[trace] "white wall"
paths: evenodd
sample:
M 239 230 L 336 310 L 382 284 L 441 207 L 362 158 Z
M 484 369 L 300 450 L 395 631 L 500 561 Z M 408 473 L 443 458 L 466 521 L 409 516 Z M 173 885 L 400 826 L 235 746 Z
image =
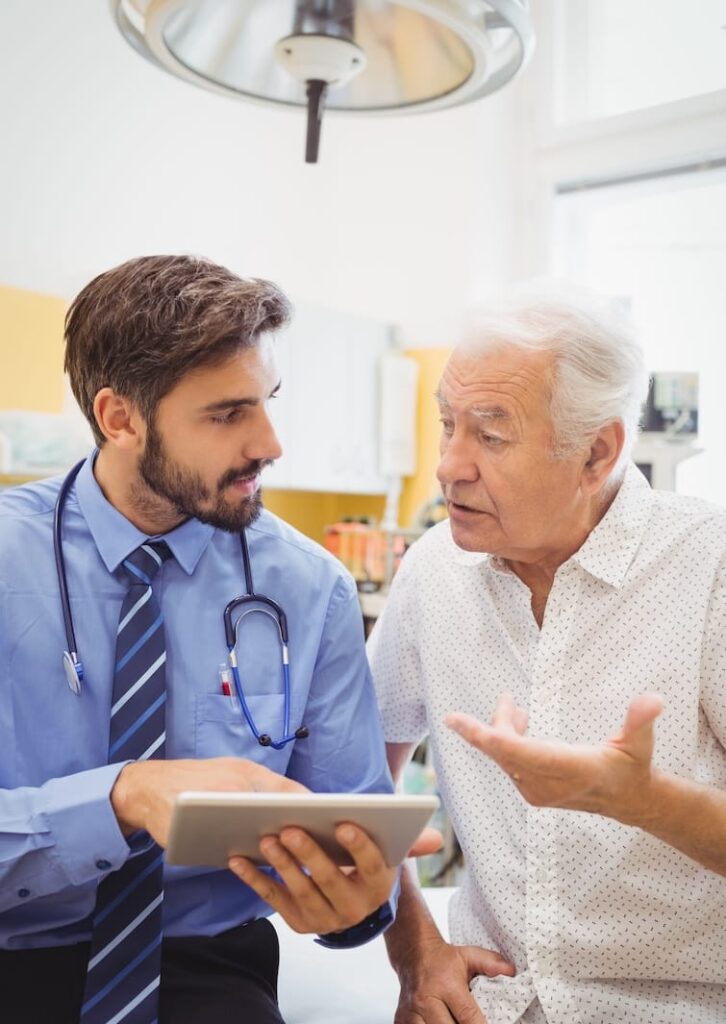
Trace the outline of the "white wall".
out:
M 3 158 L 0 162 L 0 282 L 70 296 L 94 274 L 130 256 L 163 251 L 200 252 L 242 273 L 273 278 L 295 298 L 397 322 L 406 345 L 450 344 L 464 306 L 513 276 L 517 263 L 520 89 L 516 84 L 479 103 L 442 113 L 400 118 L 329 118 L 324 122 L 320 165 L 303 164 L 304 115 L 229 100 L 178 81 L 146 63 L 120 38 L 105 0 L 2 0 L 0 7 L 0 112 Z

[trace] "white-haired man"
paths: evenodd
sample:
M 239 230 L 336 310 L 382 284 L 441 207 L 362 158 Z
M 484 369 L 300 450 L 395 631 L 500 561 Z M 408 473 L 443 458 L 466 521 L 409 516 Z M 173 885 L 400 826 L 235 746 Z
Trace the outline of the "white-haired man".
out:
M 405 882 L 396 925 L 388 933 L 389 954 L 402 982 L 396 1024 L 509 1024 L 520 1021 L 554 1024 L 716 1024 L 726 1013 L 726 511 L 689 498 L 653 491 L 629 459 L 647 381 L 639 348 L 615 315 L 592 299 L 528 294 L 514 299 L 494 318 L 484 316 L 444 369 L 438 395 L 442 422 L 440 478 L 450 518 L 427 533 L 407 555 L 369 646 L 392 767 L 398 775 L 414 745 L 428 733 L 443 795 L 463 850 L 466 874 L 449 910 L 453 946 L 442 941 L 410 879 Z

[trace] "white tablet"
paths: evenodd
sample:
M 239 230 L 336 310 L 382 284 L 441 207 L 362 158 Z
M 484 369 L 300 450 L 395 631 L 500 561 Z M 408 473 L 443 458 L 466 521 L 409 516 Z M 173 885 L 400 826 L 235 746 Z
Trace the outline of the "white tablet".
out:
M 277 834 L 286 826 L 297 826 L 303 829 L 339 864 L 351 864 L 349 853 L 337 843 L 334 833 L 337 824 L 347 822 L 359 825 L 378 845 L 390 866 L 399 864 L 440 803 L 435 796 L 412 796 L 397 794 L 315 794 L 200 792 L 185 792 L 178 795 L 173 811 L 166 859 L 169 864 L 226 867 L 231 855 L 240 854 L 258 863 L 265 863 L 258 846 L 264 835 Z

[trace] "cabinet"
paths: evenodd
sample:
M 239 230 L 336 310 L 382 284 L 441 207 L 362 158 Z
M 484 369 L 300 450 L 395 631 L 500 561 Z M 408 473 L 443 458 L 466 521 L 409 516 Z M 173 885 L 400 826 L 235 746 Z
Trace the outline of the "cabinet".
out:
M 280 461 L 265 473 L 265 488 L 292 489 L 364 494 L 384 494 L 387 489 L 386 479 L 379 473 L 379 435 L 380 363 L 382 355 L 391 349 L 393 332 L 390 324 L 331 310 L 302 305 L 297 307 L 291 326 L 277 337 L 276 346 L 282 384 L 279 396 L 271 404 L 271 413 L 284 453 Z

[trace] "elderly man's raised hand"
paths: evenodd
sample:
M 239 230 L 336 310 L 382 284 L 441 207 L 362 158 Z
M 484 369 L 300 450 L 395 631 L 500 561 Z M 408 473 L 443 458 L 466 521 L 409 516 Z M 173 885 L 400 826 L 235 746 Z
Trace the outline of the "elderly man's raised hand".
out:
M 653 774 L 651 762 L 654 743 L 654 723 L 664 707 L 658 694 L 646 694 L 636 697 L 630 704 L 621 730 L 598 746 L 578 745 L 534 739 L 526 736 L 527 715 L 525 710 L 517 706 L 508 694 L 500 696 L 489 726 L 468 715 L 453 712 L 446 719 L 446 724 L 499 765 L 511 778 L 527 802 L 536 807 L 551 807 L 598 813 L 629 824 L 640 823 L 647 812 L 649 789 Z

